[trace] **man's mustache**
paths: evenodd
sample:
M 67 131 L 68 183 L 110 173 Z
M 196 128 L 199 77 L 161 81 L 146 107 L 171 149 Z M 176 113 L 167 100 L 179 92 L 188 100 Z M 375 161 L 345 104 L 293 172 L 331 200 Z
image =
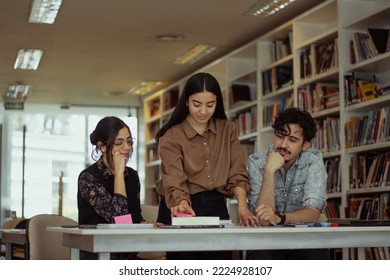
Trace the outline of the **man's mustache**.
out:
M 282 147 L 280 147 L 275 150 L 279 152 L 280 151 L 281 151 L 285 153 L 291 154 L 291 152 L 290 152 L 286 149 Z

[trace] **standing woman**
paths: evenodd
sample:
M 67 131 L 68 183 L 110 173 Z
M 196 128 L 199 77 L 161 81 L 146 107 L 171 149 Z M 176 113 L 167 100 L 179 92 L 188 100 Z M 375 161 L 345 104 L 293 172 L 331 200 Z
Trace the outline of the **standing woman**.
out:
M 161 179 L 157 184 L 157 191 L 161 198 L 158 217 L 157 221 L 166 224 L 171 224 L 171 217 L 179 213 L 186 213 L 196 216 L 218 216 L 222 219 L 230 219 L 226 204 L 226 198 L 235 195 L 238 201 L 239 222 L 248 226 L 257 225 L 257 220 L 248 209 L 246 201 L 246 195 L 249 190 L 249 183 L 245 156 L 241 149 L 236 129 L 234 123 L 228 120 L 225 114 L 221 89 L 216 79 L 208 73 L 198 73 L 189 78 L 169 121 L 159 130 L 156 136 L 161 163 Z M 231 252 L 192 252 L 178 253 L 168 252 L 167 257 L 173 259 L 231 259 Z
M 141 214 L 140 199 L 140 184 L 138 172 L 126 165 L 133 152 L 133 141 L 130 129 L 127 124 L 117 117 L 109 116 L 99 121 L 95 129 L 90 135 L 90 141 L 94 148 L 91 156 L 96 162 L 81 172 L 78 179 L 78 192 L 77 196 L 78 204 L 78 218 L 79 224 L 89 224 L 94 225 L 102 223 L 114 223 L 114 217 L 131 214 L 133 223 L 142 223 L 144 220 Z M 135 254 L 130 252 L 128 255 L 124 254 L 112 254 L 116 258 L 133 258 Z M 90 258 L 87 253 L 83 252 L 86 258 Z

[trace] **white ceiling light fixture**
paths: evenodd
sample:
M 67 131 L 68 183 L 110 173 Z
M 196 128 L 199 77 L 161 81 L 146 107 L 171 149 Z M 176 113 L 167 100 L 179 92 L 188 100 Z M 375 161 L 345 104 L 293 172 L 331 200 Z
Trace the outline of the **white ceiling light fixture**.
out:
M 14 69 L 32 70 L 36 70 L 38 68 L 41 58 L 43 54 L 43 51 L 38 49 L 20 49 L 18 52 L 16 60 L 14 65 Z
M 198 44 L 182 55 L 176 58 L 174 62 L 176 64 L 192 64 L 198 61 L 210 53 L 214 51 L 217 47 L 212 45 L 206 44 Z
M 262 16 L 266 16 L 266 17 L 274 14 L 278 12 L 286 7 L 290 4 L 294 2 L 296 0 L 260 0 L 253 6 L 247 11 L 246 10 L 245 15 L 249 15 L 256 16 L 260 15 Z
M 142 81 L 141 83 L 129 89 L 128 93 L 132 95 L 142 95 L 153 92 L 153 91 L 157 90 L 157 88 L 163 84 L 161 81 Z
M 62 0 L 32 0 L 32 5 L 29 20 L 30 23 L 35 23 L 52 24 L 54 23 L 58 13 L 60 7 L 62 3 Z
M 15 84 L 10 84 L 7 89 L 7 91 L 4 97 L 8 100 L 22 101 L 24 102 L 27 97 L 29 87 L 30 86 L 17 83 Z
M 3 96 L 4 104 L 4 108 L 8 110 L 23 110 L 24 108 L 24 103 L 27 97 L 29 87 L 30 86 L 17 83 L 15 84 L 10 84 L 7 89 L 6 93 Z

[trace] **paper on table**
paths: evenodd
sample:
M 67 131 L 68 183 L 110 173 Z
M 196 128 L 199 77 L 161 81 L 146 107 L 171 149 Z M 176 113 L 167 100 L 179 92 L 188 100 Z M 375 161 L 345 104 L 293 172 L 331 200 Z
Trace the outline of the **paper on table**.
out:
M 132 218 L 131 214 L 126 214 L 128 215 L 123 215 L 114 217 L 115 224 L 132 224 L 133 222 L 132 223 Z

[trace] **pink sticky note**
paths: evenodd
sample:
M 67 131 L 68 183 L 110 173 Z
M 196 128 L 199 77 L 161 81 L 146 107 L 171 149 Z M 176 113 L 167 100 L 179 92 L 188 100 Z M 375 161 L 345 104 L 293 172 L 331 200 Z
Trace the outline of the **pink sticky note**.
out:
M 132 223 L 132 218 L 131 214 L 126 214 L 128 215 L 123 215 L 114 217 L 115 224 L 132 224 L 133 222 Z
M 192 217 L 192 215 L 187 213 L 178 213 L 177 212 L 176 217 Z

